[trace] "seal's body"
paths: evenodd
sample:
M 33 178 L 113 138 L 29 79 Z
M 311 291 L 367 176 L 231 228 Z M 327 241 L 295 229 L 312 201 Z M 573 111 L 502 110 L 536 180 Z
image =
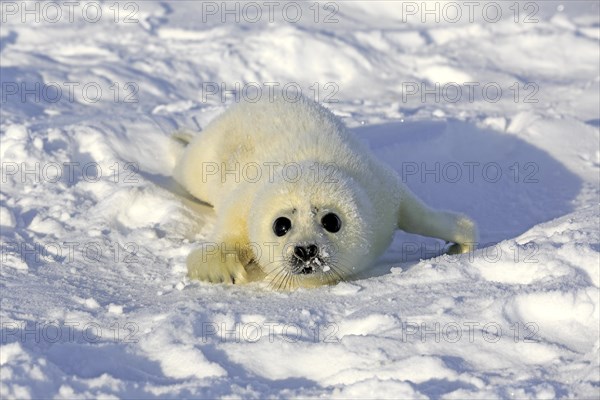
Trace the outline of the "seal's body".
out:
M 318 104 L 305 98 L 293 103 L 280 99 L 236 104 L 209 124 L 201 134 L 193 138 L 177 162 L 174 176 L 192 195 L 213 205 L 218 216 L 213 236 L 187 258 L 189 277 L 214 282 L 240 283 L 264 279 L 277 288 L 311 287 L 347 279 L 368 267 L 389 245 L 396 228 L 457 243 L 450 249 L 454 252 L 465 252 L 473 248 L 476 237 L 474 224 L 465 216 L 429 209 L 406 188 L 393 170 L 376 159 L 343 125 L 333 114 Z

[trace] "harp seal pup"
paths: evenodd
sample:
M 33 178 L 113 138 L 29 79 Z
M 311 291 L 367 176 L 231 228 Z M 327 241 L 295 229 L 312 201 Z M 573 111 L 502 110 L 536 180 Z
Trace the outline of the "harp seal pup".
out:
M 449 253 L 461 253 L 473 250 L 476 242 L 476 227 L 472 220 L 461 214 L 431 209 L 418 199 L 402 182 L 396 172 L 381 162 L 328 110 L 314 101 L 302 97 L 294 103 L 279 98 L 236 103 L 215 119 L 198 136 L 182 131 L 174 137 L 187 144 L 177 157 L 174 178 L 195 197 L 212 205 L 216 213 L 216 220 L 212 236 L 187 256 L 188 278 L 206 281 L 239 284 L 263 280 L 276 289 L 291 289 L 299 287 L 314 287 L 349 279 L 370 266 L 388 247 L 396 229 L 453 242 Z

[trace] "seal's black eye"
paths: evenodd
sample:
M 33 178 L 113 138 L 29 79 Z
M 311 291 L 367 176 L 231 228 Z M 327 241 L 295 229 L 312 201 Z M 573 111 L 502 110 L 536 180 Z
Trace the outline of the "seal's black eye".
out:
M 284 236 L 291 228 L 291 222 L 288 218 L 284 217 L 280 217 L 275 220 L 275 221 L 273 225 L 273 230 L 275 234 L 279 237 Z
M 336 214 L 332 213 L 328 213 L 321 219 L 321 223 L 326 230 L 332 233 L 334 233 L 338 232 L 341 228 L 342 223 L 340 219 Z

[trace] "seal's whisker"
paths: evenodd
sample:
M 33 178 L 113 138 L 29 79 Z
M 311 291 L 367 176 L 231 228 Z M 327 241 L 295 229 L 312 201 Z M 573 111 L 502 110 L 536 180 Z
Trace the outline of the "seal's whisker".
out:
M 276 263 L 278 263 L 282 266 L 285 266 L 287 262 L 288 261 L 284 258 L 282 257 L 280 258 L 274 259 L 274 260 L 262 265 L 261 267 L 265 273 L 267 272 L 265 271 L 264 270 L 268 267 Z M 268 274 L 272 273 L 272 271 L 269 273 L 267 273 L 268 276 Z
M 265 266 L 269 266 L 273 264 L 278 263 L 271 271 L 265 274 L 264 280 L 269 280 L 269 285 L 272 289 L 278 281 L 282 274 L 286 273 L 287 268 L 283 260 L 277 260 L 269 263 Z
M 274 287 L 276 283 L 280 281 L 285 275 L 287 272 L 285 268 L 280 268 L 276 275 L 274 276 L 273 277 L 270 282 L 271 282 L 272 286 Z
M 294 274 L 290 273 L 287 278 L 284 286 L 284 290 L 290 290 L 290 285 L 293 280 L 294 276 Z
M 285 267 L 285 260 L 277 260 L 270 262 L 262 267 L 266 275 L 264 276 L 268 276 L 277 271 L 277 270 Z M 280 263 L 280 265 L 271 271 L 267 273 L 264 269 L 276 263 Z
M 282 286 L 287 279 L 289 277 L 290 273 L 289 271 L 286 271 L 286 273 L 282 278 L 280 281 L 279 286 L 278 284 L 277 290 L 280 291 Z
M 331 269 L 331 273 L 336 275 L 339 280 L 344 282 L 347 281 L 347 276 L 351 275 L 350 270 L 345 264 L 343 259 L 335 260 L 336 259 L 331 259 L 328 264 Z M 339 262 L 342 261 L 342 263 Z
M 334 274 L 339 280 L 340 281 L 345 282 L 346 280 L 342 273 L 341 274 L 338 270 L 339 267 L 336 265 L 331 264 L 333 265 L 330 266 L 332 274 Z

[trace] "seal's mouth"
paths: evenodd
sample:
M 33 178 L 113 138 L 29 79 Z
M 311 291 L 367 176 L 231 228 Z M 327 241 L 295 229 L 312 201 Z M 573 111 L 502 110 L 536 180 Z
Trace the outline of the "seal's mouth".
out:
M 334 260 L 324 255 L 320 254 L 309 260 L 305 261 L 293 256 L 287 259 L 277 268 L 267 274 L 270 286 L 278 290 L 290 290 L 301 287 L 316 287 L 335 283 L 346 280 L 340 269 L 336 265 Z
M 291 261 L 291 272 L 296 275 L 309 275 L 314 274 L 320 272 L 326 272 L 331 269 L 321 257 L 318 256 L 313 259 L 309 261 L 303 261 L 295 257 Z

